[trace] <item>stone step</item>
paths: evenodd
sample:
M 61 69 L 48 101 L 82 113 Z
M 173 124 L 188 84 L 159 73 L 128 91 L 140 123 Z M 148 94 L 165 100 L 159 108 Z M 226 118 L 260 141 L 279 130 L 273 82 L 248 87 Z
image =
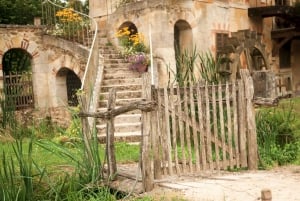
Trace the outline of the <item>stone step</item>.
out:
M 142 86 L 139 84 L 129 84 L 125 85 L 117 85 L 101 86 L 101 92 L 108 92 L 110 88 L 113 88 L 113 86 L 116 90 L 117 91 L 129 90 L 130 91 L 137 91 L 142 89 Z
M 108 38 L 106 37 L 98 37 L 98 45 L 101 46 L 108 46 L 109 43 L 110 45 Z
M 126 69 L 129 70 L 129 66 L 130 64 L 126 62 L 121 62 L 123 63 L 104 63 L 104 68 L 111 69 L 119 70 L 120 69 L 124 69 L 122 70 Z
M 120 133 L 138 132 L 142 131 L 141 130 L 141 122 L 127 123 L 128 122 L 124 123 L 116 123 L 114 124 L 115 132 Z M 98 124 L 96 127 L 98 131 L 98 134 L 101 135 L 106 134 L 106 124 Z
M 105 46 L 100 46 L 99 49 L 99 53 L 104 54 L 116 54 L 120 55 L 120 51 L 119 51 L 115 49 L 113 48 L 115 47 Z
M 104 62 L 108 64 L 122 64 L 127 63 L 128 65 L 128 62 L 123 58 L 104 58 Z
M 104 58 L 107 59 L 120 59 L 124 60 L 124 58 L 122 57 L 123 56 L 118 53 L 101 53 Z
M 141 98 L 142 93 L 140 89 L 139 91 L 116 91 L 116 98 L 119 99 L 128 99 Z M 109 92 L 104 92 L 106 93 L 101 93 L 100 95 L 100 99 L 103 100 L 107 100 L 109 95 Z
M 123 72 L 108 73 L 104 73 L 104 77 L 103 78 L 104 80 L 113 79 L 122 79 L 137 78 L 141 78 L 141 74 L 133 72 L 134 71 L 130 72 L 128 69 L 127 71 L 123 70 Z
M 103 80 L 103 86 L 119 85 L 130 85 L 137 84 L 135 85 L 142 84 L 142 78 L 127 78 L 129 79 L 125 78 L 127 79 L 115 79 Z
M 105 66 L 104 69 L 104 77 L 107 74 L 128 74 L 128 73 L 132 74 L 136 74 L 141 76 L 141 74 L 135 71 L 130 70 L 128 67 L 129 66 L 125 66 L 118 68 L 112 68 Z
M 115 142 L 140 142 L 141 140 L 141 131 L 137 132 L 124 132 L 120 133 L 116 132 L 114 134 L 114 138 Z M 106 141 L 106 134 L 99 134 L 98 137 L 99 142 L 101 143 L 105 143 Z

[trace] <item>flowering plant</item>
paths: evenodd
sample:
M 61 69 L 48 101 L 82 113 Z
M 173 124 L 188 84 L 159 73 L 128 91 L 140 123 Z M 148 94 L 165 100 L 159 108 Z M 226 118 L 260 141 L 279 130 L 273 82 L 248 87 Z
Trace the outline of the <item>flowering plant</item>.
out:
M 144 43 L 144 37 L 141 33 L 137 33 L 136 34 L 134 30 L 129 30 L 129 27 L 125 27 L 121 29 L 116 33 L 116 36 L 119 40 L 119 42 L 122 47 L 122 55 L 126 57 L 128 62 L 132 64 L 128 67 L 132 70 L 136 70 L 139 71 L 139 67 L 143 65 L 147 67 L 149 62 L 149 60 L 147 54 L 148 50 Z
M 129 27 L 125 27 L 121 29 L 116 33 L 116 36 L 119 40 L 119 42 L 123 49 L 122 52 L 123 55 L 129 55 L 141 52 L 147 52 L 147 49 L 144 43 L 144 36 L 140 33 L 134 33 L 134 30 L 129 30 Z
M 75 13 L 73 8 L 65 8 L 56 12 L 56 16 L 59 17 L 59 20 L 64 23 L 67 22 L 82 22 L 82 18 L 76 13 Z
M 147 70 L 147 65 L 148 67 L 149 61 L 148 56 L 146 54 L 141 52 L 142 53 L 132 54 L 134 55 L 129 55 L 127 59 L 128 59 L 128 61 L 132 64 L 129 67 L 129 69 L 139 71 L 139 72 L 143 72 Z

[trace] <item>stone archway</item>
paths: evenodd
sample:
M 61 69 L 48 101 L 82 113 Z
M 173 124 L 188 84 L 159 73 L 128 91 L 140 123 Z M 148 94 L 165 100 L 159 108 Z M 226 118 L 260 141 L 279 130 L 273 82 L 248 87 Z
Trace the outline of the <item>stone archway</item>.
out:
M 34 108 L 34 98 L 32 78 L 32 57 L 25 49 L 19 48 L 12 48 L 5 52 L 2 59 L 3 75 L 3 88 L 5 100 L 5 110 L 20 110 L 30 108 Z
M 129 32 L 130 30 L 130 35 L 132 35 L 138 33 L 138 30 L 136 26 L 133 22 L 127 21 L 123 23 L 119 26 L 118 30 L 122 29 L 126 27 L 128 27 Z
M 75 72 L 65 67 L 63 67 L 57 72 L 56 77 L 56 95 L 58 99 L 58 104 L 60 105 L 77 106 L 78 104 L 78 100 L 76 94 L 77 90 L 79 90 L 81 86 L 81 81 L 79 77 L 75 74 Z
M 222 68 L 219 72 L 226 74 L 232 80 L 236 80 L 239 76 L 239 69 L 248 69 L 252 75 L 254 71 L 270 70 L 269 60 L 266 52 L 264 44 L 261 41 L 261 36 L 255 32 L 248 30 L 242 30 L 240 31 L 231 33 L 231 37 L 227 39 L 224 45 L 221 49 L 220 54 L 222 61 Z

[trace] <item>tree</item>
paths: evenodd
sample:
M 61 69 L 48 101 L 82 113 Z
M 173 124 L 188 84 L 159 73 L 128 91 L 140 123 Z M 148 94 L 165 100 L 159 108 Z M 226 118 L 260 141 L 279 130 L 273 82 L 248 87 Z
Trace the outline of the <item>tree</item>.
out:
M 42 0 L 0 0 L 0 23 L 3 24 L 18 24 L 20 25 L 33 24 L 34 20 L 34 17 L 41 16 L 41 10 Z
M 0 24 L 15 24 L 22 25 L 33 24 L 34 22 L 34 17 L 41 17 L 42 15 L 42 4 L 43 0 L 0 0 Z M 79 0 L 50 0 L 54 3 L 63 6 L 71 7 L 79 11 L 87 14 L 88 12 L 88 0 L 83 1 Z

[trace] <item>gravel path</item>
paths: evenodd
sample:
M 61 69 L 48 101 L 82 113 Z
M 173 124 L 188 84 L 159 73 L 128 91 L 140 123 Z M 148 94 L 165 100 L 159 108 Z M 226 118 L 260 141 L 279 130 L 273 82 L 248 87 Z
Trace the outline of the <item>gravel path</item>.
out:
M 272 201 L 300 201 L 300 166 L 286 166 L 264 171 L 250 171 L 230 173 L 223 173 L 218 175 L 204 176 L 197 176 L 197 175 L 181 177 L 164 182 L 160 182 L 154 192 L 161 195 L 168 191 L 171 191 L 179 193 L 186 199 L 190 201 L 250 201 L 261 200 L 261 189 L 270 189 L 272 193 Z

